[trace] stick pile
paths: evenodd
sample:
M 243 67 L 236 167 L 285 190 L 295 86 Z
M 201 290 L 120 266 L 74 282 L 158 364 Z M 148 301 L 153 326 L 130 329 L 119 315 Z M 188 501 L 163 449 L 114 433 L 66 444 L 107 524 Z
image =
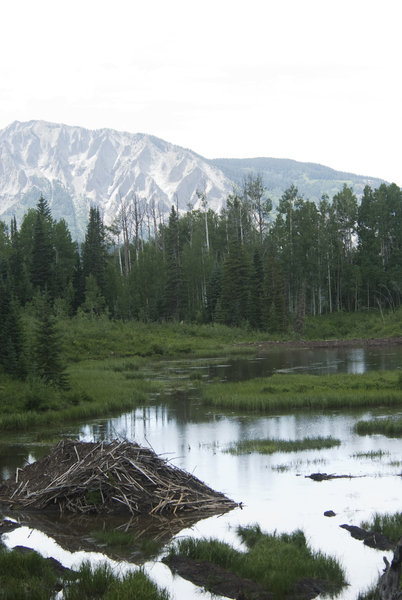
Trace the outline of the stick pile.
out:
M 61 512 L 87 513 L 92 512 L 103 513 L 124 512 L 128 511 L 132 514 L 155 514 L 197 511 L 224 512 L 238 505 L 222 494 L 211 489 L 194 476 L 172 465 L 157 455 L 152 450 L 126 440 L 120 441 L 89 443 L 63 439 L 43 459 L 16 471 L 16 476 L 0 484 L 0 504 L 27 509 L 42 509 L 57 506 Z

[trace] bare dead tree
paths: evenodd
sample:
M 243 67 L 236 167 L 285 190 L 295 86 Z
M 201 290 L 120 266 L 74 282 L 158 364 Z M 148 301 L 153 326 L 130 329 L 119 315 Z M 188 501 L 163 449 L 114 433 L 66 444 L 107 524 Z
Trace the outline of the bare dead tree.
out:
M 197 198 L 201 201 L 201 205 L 204 211 L 205 221 L 206 248 L 208 253 L 209 253 L 209 239 L 208 220 L 207 215 L 208 217 L 208 207 L 205 188 L 203 192 L 196 190 Z
M 131 237 L 131 213 L 129 201 L 126 196 L 122 199 L 120 192 L 119 195 L 120 204 L 118 214 L 116 221 L 117 226 L 121 229 L 123 237 L 124 260 L 125 264 L 125 273 L 127 277 L 130 273 L 131 267 L 131 263 L 130 248 L 129 241 Z M 119 253 L 119 262 L 121 267 L 121 261 L 120 250 Z M 120 249 L 120 242 L 118 237 L 119 247 Z

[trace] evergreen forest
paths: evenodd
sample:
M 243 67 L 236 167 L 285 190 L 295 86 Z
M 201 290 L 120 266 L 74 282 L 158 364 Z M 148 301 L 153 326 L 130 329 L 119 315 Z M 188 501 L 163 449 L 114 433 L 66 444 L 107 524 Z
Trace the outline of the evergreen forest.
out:
M 201 196 L 203 208 L 196 210 L 190 206 L 186 214 L 180 214 L 174 205 L 167 219 L 133 199 L 122 199 L 119 215 L 111 226 L 105 226 L 98 207 L 90 208 L 85 240 L 80 246 L 72 238 L 65 220 L 54 220 L 46 200 L 41 196 L 35 209 L 29 209 L 18 226 L 14 217 L 10 224 L 0 221 L 0 363 L 5 371 L 22 379 L 35 367 L 43 379 L 61 387 L 68 386 L 59 357 L 56 318 L 96 319 L 101 316 L 113 320 L 149 323 L 168 322 L 228 325 L 263 331 L 270 335 L 302 334 L 305 316 L 340 312 L 393 310 L 400 305 L 402 296 L 402 190 L 395 184 L 382 184 L 374 190 L 367 185 L 360 202 L 347 184 L 331 199 L 324 195 L 318 204 L 302 198 L 294 184 L 284 192 L 274 211 L 260 175 L 249 175 L 244 181 L 242 192 L 228 197 L 225 209 L 219 215 L 207 208 L 205 197 Z M 22 315 L 28 311 L 36 316 L 36 353 L 27 366 Z

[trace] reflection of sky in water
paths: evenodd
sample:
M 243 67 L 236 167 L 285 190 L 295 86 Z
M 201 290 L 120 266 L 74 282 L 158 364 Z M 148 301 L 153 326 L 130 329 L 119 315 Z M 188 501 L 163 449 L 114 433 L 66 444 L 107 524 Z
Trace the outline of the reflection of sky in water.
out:
M 243 510 L 238 509 L 222 516 L 205 519 L 181 534 L 218 537 L 239 546 L 235 533 L 236 526 L 258 522 L 263 530 L 282 532 L 302 528 L 314 548 L 336 556 L 344 563 L 351 586 L 342 592 L 341 600 L 355 600 L 359 590 L 367 588 L 382 570 L 384 553 L 367 548 L 339 526 L 344 523 L 358 525 L 375 511 L 392 513 L 400 510 L 402 487 L 400 456 L 401 441 L 380 436 L 360 437 L 353 433 L 353 425 L 358 419 L 371 417 L 369 411 L 317 413 L 304 412 L 278 416 L 241 415 L 206 409 L 199 402 L 195 391 L 157 406 L 148 405 L 113 419 L 98 419 L 83 427 L 71 425 L 56 434 L 86 440 L 115 438 L 119 436 L 152 446 L 157 452 L 236 501 L 245 503 Z M 342 369 L 346 372 L 360 372 L 367 368 L 382 368 L 388 359 L 395 369 L 400 363 L 401 354 L 398 349 L 387 352 L 354 348 L 349 350 L 346 357 L 337 351 L 319 357 L 317 352 L 305 351 L 303 357 L 285 358 L 296 369 Z M 223 451 L 234 440 L 258 438 L 302 439 L 317 436 L 331 436 L 342 441 L 341 447 L 327 450 L 296 453 L 278 453 L 268 456 L 253 453 L 235 457 Z M 81 554 L 71 554 L 55 547 L 55 543 L 38 532 L 18 530 L 7 536 L 8 545 L 25 544 L 51 554 L 68 566 L 82 558 Z M 168 569 L 160 563 L 148 563 L 145 568 L 159 584 L 172 590 L 177 600 L 198 600 L 204 596 L 197 588 L 177 577 L 173 578 Z M 257 367 L 267 374 L 267 358 L 252 361 L 233 361 L 231 367 L 219 367 L 220 377 L 229 379 L 251 375 Z M 315 472 L 322 472 L 357 476 L 352 478 L 315 482 L 305 476 Z M 1 463 L 3 472 L 15 473 L 16 466 L 22 466 L 22 448 L 28 456 L 27 444 L 17 451 L 20 464 L 10 457 Z M 380 450 L 390 452 L 381 459 L 355 458 L 354 454 Z M 372 413 L 379 417 L 395 413 L 388 409 L 379 409 Z M 327 510 L 333 510 L 337 517 L 327 518 L 322 515 Z M 29 455 L 28 461 L 34 460 L 38 451 L 34 447 Z M 18 444 L 23 442 L 10 436 L 10 443 Z

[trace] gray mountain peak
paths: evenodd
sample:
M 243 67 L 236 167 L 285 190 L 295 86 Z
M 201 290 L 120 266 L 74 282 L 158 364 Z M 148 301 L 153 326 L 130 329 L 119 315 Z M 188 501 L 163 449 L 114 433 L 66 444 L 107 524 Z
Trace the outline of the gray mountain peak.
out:
M 41 193 L 48 202 L 56 219 L 65 218 L 74 238 L 83 239 L 90 205 L 98 205 L 107 224 L 111 223 L 117 214 L 122 200 L 131 198 L 135 195 L 142 205 L 151 205 L 160 213 L 168 213 L 173 205 L 178 205 L 180 211 L 187 211 L 189 203 L 196 208 L 201 207 L 197 192 L 205 193 L 208 207 L 220 211 L 233 187 L 231 183 L 220 170 L 192 151 L 170 144 L 153 136 L 139 133 L 135 134 L 107 129 L 93 130 L 36 120 L 23 123 L 15 121 L 0 132 L 0 217 L 7 222 L 14 214 L 19 221 L 28 208 L 35 207 Z

